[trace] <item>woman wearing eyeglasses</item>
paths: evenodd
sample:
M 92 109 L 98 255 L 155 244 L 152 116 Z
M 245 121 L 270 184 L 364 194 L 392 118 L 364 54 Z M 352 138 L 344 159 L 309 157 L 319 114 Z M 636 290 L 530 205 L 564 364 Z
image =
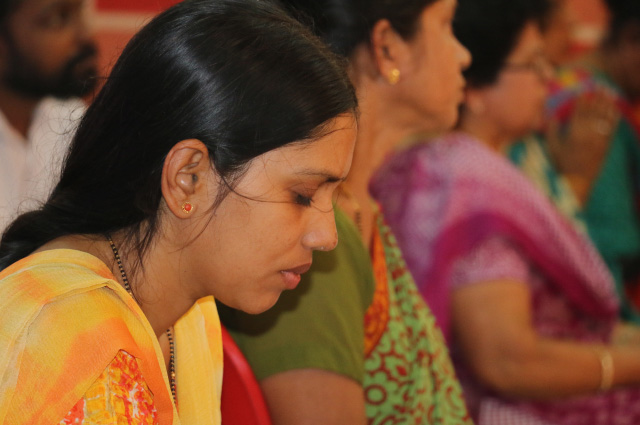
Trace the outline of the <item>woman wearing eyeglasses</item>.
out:
M 456 367 L 473 417 L 480 424 L 574 425 L 640 423 L 640 389 L 622 387 L 640 384 L 640 342 L 632 331 L 624 343 L 617 331 L 617 303 L 612 278 L 593 246 L 581 235 L 520 172 L 503 157 L 502 150 L 512 141 L 534 129 L 542 116 L 550 67 L 545 61 L 539 23 L 547 7 L 539 0 L 460 0 L 455 19 L 455 33 L 475 58 L 466 74 L 468 85 L 457 131 L 408 149 L 391 159 L 375 177 L 371 187 L 396 235 L 418 285 L 448 337 Z

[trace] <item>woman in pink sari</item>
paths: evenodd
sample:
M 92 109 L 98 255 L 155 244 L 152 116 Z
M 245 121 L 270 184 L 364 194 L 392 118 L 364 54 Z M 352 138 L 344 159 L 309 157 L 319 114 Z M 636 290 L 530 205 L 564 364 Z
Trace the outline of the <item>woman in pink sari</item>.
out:
M 617 324 L 618 305 L 611 276 L 593 246 L 566 221 L 537 189 L 500 154 L 505 145 L 532 130 L 541 118 L 546 93 L 545 84 L 551 70 L 543 54 L 536 2 L 521 0 L 460 0 L 455 21 L 456 34 L 475 59 L 466 74 L 469 85 L 457 132 L 415 146 L 389 160 L 371 184 L 374 196 L 378 198 L 422 293 L 430 305 L 447 336 L 471 412 L 479 424 L 513 424 L 562 425 L 640 423 L 640 342 L 636 329 Z

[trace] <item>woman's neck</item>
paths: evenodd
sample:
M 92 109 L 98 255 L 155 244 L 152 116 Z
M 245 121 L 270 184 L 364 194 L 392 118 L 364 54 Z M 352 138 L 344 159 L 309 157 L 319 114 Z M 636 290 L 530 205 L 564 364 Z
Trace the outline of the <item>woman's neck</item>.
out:
M 344 196 L 339 197 L 338 203 L 343 210 L 355 220 L 359 221 L 363 242 L 368 246 L 370 241 L 374 224 L 374 212 L 371 197 L 368 190 L 369 183 L 373 175 L 387 157 L 398 145 L 402 141 L 412 136 L 412 130 L 403 123 L 397 112 L 393 107 L 393 103 L 388 101 L 388 94 L 380 92 L 389 89 L 381 86 L 386 83 L 377 80 L 372 75 L 361 73 L 353 78 L 358 96 L 360 113 L 358 124 L 358 135 L 352 165 L 347 179 L 344 184 L 348 189 L 344 190 Z
M 180 270 L 180 255 L 175 255 L 179 248 L 170 244 L 165 238 L 158 236 L 152 243 L 143 258 L 143 264 L 137 265 L 137 254 L 131 250 L 125 248 L 124 252 L 120 254 L 123 266 L 127 275 L 137 302 L 149 321 L 157 336 L 161 335 L 192 307 L 198 297 L 188 292 L 188 285 L 184 285 Z M 115 278 L 123 285 L 117 263 L 112 266 Z M 118 244 L 118 235 L 114 235 L 114 243 Z
M 508 145 L 513 139 L 499 130 L 492 122 L 484 117 L 467 113 L 462 114 L 458 128 L 459 130 L 472 136 L 495 152 L 502 153 L 504 147 Z
M 393 100 L 389 92 L 394 89 L 378 77 L 365 72 L 360 72 L 352 77 L 358 96 L 360 113 L 358 125 L 358 136 L 352 165 L 347 182 L 351 190 L 356 193 L 368 193 L 367 189 L 371 177 L 382 164 L 390 153 L 396 149 L 403 141 L 407 141 L 416 136 L 419 131 L 404 119 L 404 114 L 401 109 Z

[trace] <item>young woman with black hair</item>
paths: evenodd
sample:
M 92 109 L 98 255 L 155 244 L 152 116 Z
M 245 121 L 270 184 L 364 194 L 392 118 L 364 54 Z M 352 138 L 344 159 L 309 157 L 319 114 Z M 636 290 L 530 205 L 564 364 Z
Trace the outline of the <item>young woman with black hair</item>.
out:
M 284 1 L 301 20 L 312 23 L 313 27 L 332 48 L 349 59 L 349 72 L 359 98 L 360 112 L 356 150 L 350 175 L 342 185 L 336 208 L 336 218 L 340 243 L 336 251 L 315 255 L 313 268 L 302 281 L 299 293 L 286 294 L 272 310 L 256 317 L 234 312 L 222 312 L 221 316 L 248 359 L 261 384 L 274 424 L 381 424 L 394 423 L 467 424 L 470 420 L 442 336 L 430 311 L 421 298 L 392 235 L 368 192 L 369 178 L 391 150 L 421 134 L 441 131 L 454 125 L 465 84 L 461 72 L 469 64 L 470 56 L 453 35 L 451 27 L 456 5 L 455 0 Z
M 157 16 L 131 40 L 114 67 L 113 72 L 82 120 L 65 162 L 60 180 L 46 204 L 21 216 L 3 233 L 0 254 L 0 424 L 96 423 L 219 424 L 222 349 L 218 316 L 212 295 L 226 304 L 255 314 L 272 306 L 284 290 L 294 288 L 311 263 L 313 250 L 333 250 L 337 242 L 331 195 L 349 171 L 355 140 L 355 95 L 341 61 L 299 23 L 268 2 L 253 0 L 187 0 Z

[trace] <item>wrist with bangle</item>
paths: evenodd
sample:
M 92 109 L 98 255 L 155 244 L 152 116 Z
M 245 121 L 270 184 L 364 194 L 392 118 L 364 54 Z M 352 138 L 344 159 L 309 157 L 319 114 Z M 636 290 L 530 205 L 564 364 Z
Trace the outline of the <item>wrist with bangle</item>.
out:
M 600 379 L 599 392 L 605 392 L 611 389 L 613 385 L 614 373 L 614 365 L 613 358 L 610 352 L 607 348 L 602 347 L 597 349 L 596 350 L 600 363 L 601 372 Z

